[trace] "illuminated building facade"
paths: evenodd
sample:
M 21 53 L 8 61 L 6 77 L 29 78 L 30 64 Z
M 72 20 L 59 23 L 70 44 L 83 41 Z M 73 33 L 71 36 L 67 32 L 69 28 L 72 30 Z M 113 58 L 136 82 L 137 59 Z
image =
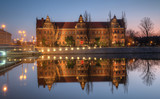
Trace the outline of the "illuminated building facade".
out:
M 85 84 L 89 82 L 101 82 L 103 81 L 112 82 L 113 85 L 117 88 L 118 88 L 119 84 L 126 84 L 126 76 L 127 78 L 125 59 L 123 58 L 121 59 L 112 59 L 94 60 L 38 60 L 37 62 L 38 86 L 44 86 L 42 87 L 48 86 L 48 89 L 51 90 L 52 86 L 54 86 L 55 83 L 66 82 L 79 82 L 81 86 L 82 90 L 83 89 L 85 88 Z
M 9 33 L 7 32 L 2 29 L 0 29 L 0 44 L 4 45 L 3 44 L 7 45 L 5 44 L 10 45 L 11 43 L 11 35 L 12 37 L 11 33 Z
M 125 23 L 123 18 L 121 19 L 117 19 L 115 15 L 109 22 L 84 22 L 82 15 L 81 14 L 77 22 L 51 22 L 49 17 L 48 15 L 46 19 L 42 18 L 43 19 L 37 19 L 36 28 L 37 46 L 40 47 L 44 47 L 63 46 L 102 46 L 106 47 L 111 46 L 125 46 Z M 70 45 L 72 44 L 68 45 L 67 37 L 68 38 L 74 42 L 74 44 Z

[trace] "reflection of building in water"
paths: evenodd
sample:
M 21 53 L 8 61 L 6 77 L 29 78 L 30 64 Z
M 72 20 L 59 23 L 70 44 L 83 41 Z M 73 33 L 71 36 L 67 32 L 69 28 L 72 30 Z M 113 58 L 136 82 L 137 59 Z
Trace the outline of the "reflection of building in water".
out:
M 42 86 L 41 85 L 44 87 L 47 85 L 50 91 L 51 89 L 51 88 L 55 83 L 66 82 L 80 82 L 81 88 L 84 89 L 87 82 L 97 82 L 110 81 L 118 88 L 119 83 L 125 84 L 126 82 L 126 74 L 125 59 L 104 59 L 102 60 L 47 60 L 37 61 L 38 82 L 38 86 Z

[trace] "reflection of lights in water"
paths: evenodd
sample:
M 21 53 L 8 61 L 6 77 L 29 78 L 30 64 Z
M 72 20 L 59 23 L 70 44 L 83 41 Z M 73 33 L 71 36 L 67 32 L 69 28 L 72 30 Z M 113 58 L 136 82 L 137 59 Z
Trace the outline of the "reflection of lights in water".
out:
M 7 85 L 3 85 L 3 90 L 2 88 L 3 92 L 7 92 L 8 88 Z
M 60 59 L 62 59 L 61 55 L 59 58 Z
M 91 60 L 91 57 L 87 58 L 90 60 Z
M 34 71 L 34 66 L 32 66 L 32 70 Z
M 23 79 L 23 75 L 20 75 L 19 79 L 22 80 Z
M 50 56 L 48 56 L 48 59 L 50 59 Z
M 83 57 L 83 60 L 85 60 L 85 57 Z
M 65 48 L 65 50 L 68 50 L 68 48 Z
M 0 65 L 4 65 L 6 62 L 6 60 L 2 60 L 1 62 L 0 60 Z
M 27 76 L 25 75 L 24 74 L 23 79 L 26 80 Z
M 71 57 L 71 59 L 74 59 L 74 57 Z
M 25 73 L 27 73 L 27 69 L 25 67 Z

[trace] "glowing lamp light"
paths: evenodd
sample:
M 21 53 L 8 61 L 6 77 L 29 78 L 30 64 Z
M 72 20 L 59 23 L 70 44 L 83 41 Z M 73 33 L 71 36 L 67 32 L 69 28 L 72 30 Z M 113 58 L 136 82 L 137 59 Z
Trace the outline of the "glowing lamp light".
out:
M 88 49 L 91 49 L 89 46 Z
M 7 92 L 8 88 L 7 85 L 4 85 L 3 88 L 3 92 Z
M 77 57 L 78 60 L 81 58 Z
M 54 56 L 54 59 L 56 59 L 56 56 Z
M 68 57 L 64 57 L 67 59 L 68 59 Z
M 27 69 L 25 67 L 25 73 L 27 73 Z
M 65 48 L 65 50 L 68 50 L 68 48 Z
M 74 48 L 71 48 L 71 50 L 74 50 Z
M 71 57 L 71 59 L 74 59 L 74 57 Z
M 94 57 L 94 60 L 96 60 L 96 57 Z
M 53 49 L 53 51 L 56 51 L 56 49 Z
M 48 52 L 50 52 L 50 49 L 48 49 Z
M 3 24 L 1 27 L 2 27 L 3 29 L 7 26 Z
M 87 58 L 90 60 L 91 60 L 91 57 Z
M 83 57 L 83 60 L 85 60 L 85 57 Z
M 34 71 L 34 66 L 32 66 L 32 70 Z
M 81 48 L 84 50 L 85 48 L 86 47 Z
M 77 47 L 77 50 L 79 50 L 79 47 Z
M 23 75 L 20 75 L 19 79 L 22 80 L 23 79 Z
M 99 59 L 102 60 L 102 58 Z
M 50 56 L 48 56 L 48 59 L 50 59 Z
M 59 50 L 60 51 L 62 51 L 61 47 Z
M 27 78 L 26 74 L 25 76 L 24 74 L 23 79 L 26 80 Z
M 62 59 L 61 55 L 59 58 L 60 59 Z

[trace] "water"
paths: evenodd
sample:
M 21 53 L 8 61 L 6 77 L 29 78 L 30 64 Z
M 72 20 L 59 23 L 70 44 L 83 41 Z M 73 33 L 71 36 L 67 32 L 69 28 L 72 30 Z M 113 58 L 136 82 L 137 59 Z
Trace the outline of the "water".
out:
M 144 99 L 142 98 L 151 99 L 156 99 L 160 98 L 160 93 L 159 95 L 160 87 L 160 61 L 158 55 L 130 55 L 130 57 L 123 55 L 71 55 L 73 56 L 61 55 L 49 56 L 45 56 L 35 57 L 27 57 L 19 58 L 21 57 L 12 58 L 14 57 L 2 58 L 0 60 L 0 99 L 52 99 L 86 99 L 90 98 L 97 99 L 107 99 L 105 98 L 113 99 L 117 99 L 117 98 L 121 99 L 125 98 L 130 99 Z

